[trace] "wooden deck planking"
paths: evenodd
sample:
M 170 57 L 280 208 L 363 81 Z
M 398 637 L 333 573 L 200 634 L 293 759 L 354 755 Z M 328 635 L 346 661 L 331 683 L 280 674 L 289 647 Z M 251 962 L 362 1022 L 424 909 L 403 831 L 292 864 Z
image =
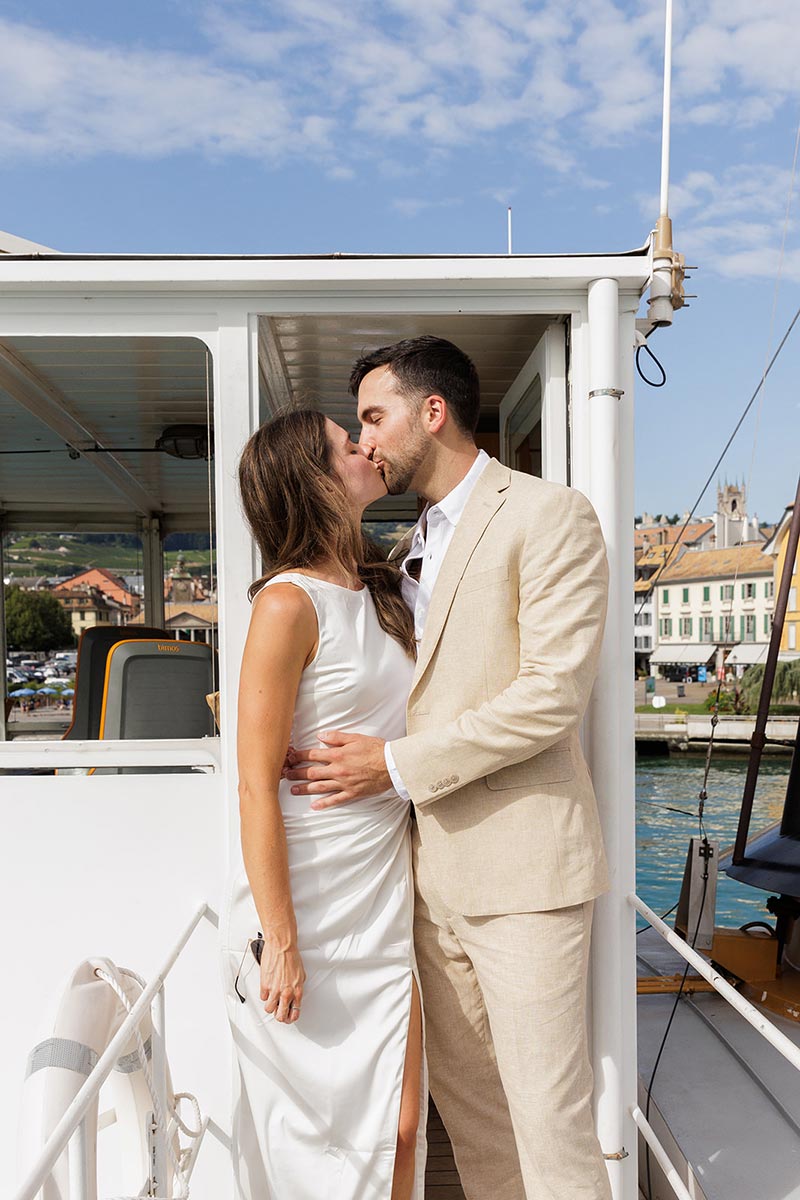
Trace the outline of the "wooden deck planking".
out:
M 434 1104 L 430 1101 L 427 1129 L 428 1153 L 425 1177 L 425 1188 L 426 1200 L 465 1200 L 453 1156 L 452 1148 L 446 1131 Z

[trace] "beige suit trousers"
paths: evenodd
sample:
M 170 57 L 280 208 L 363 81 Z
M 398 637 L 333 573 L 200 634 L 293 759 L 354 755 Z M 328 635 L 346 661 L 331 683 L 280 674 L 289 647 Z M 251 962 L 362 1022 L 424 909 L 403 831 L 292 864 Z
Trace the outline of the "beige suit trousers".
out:
M 422 987 L 431 1093 L 449 1134 L 466 1200 L 610 1200 L 611 1190 L 591 1111 L 592 1077 L 586 1034 L 586 984 L 593 901 L 548 911 L 477 917 L 460 915 L 448 909 L 440 899 L 415 846 L 416 886 L 415 945 Z

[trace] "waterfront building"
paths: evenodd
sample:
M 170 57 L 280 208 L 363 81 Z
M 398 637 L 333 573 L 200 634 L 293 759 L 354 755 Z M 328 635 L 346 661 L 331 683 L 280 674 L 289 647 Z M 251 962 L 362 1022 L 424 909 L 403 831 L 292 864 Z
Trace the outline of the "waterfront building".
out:
M 800 657 L 800 552 L 798 550 L 793 567 L 786 613 L 780 648 L 781 656 L 789 659 Z M 790 504 L 786 508 L 772 536 L 764 548 L 764 552 L 772 558 L 774 565 L 774 589 L 776 593 L 783 573 L 786 557 L 790 522 L 795 504 Z
M 665 575 L 688 554 L 729 549 L 742 545 L 762 547 L 772 530 L 765 532 L 755 516 L 751 518 L 746 515 L 746 491 L 743 485 L 726 483 L 718 486 L 716 511 L 713 516 L 692 522 L 688 511 L 672 523 L 663 516 L 656 519 L 646 512 L 634 530 L 634 638 L 636 674 L 651 674 L 651 657 L 662 636 L 662 630 L 671 626 L 674 615 L 670 610 L 659 618 L 659 584 Z M 683 666 L 694 668 L 707 664 L 697 647 L 679 662 L 668 662 L 661 652 L 653 664 L 677 668 Z M 682 628 L 700 630 L 695 618 L 704 618 L 710 615 L 706 611 L 689 616 Z M 666 639 L 671 646 L 681 644 L 676 636 L 675 642 Z M 687 615 L 681 613 L 678 622 Z
M 717 671 L 735 669 L 738 676 L 747 665 L 764 660 L 771 630 L 774 601 L 774 571 L 772 558 L 762 551 L 759 543 L 722 549 L 688 551 L 662 573 L 656 586 L 657 640 L 650 662 L 662 673 L 685 669 L 687 674 L 696 675 L 698 666 Z

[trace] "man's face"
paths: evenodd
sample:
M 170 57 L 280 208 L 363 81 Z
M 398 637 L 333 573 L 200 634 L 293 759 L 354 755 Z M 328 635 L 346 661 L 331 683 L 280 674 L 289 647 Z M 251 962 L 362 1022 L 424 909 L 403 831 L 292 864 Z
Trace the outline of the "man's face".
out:
M 383 476 L 388 492 L 395 495 L 418 489 L 415 482 L 420 470 L 431 450 L 430 438 L 425 433 L 420 414 L 409 400 L 399 392 L 395 379 L 388 366 L 381 366 L 368 373 L 361 382 L 358 393 L 358 415 L 362 428 L 359 442 L 367 450 Z

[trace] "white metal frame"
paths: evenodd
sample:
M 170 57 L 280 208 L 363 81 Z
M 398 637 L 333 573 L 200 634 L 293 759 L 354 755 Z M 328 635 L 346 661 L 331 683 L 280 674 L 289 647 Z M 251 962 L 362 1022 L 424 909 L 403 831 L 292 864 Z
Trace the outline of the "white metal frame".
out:
M 568 449 L 568 412 L 565 345 L 566 329 L 562 321 L 554 321 L 543 333 L 531 355 L 523 366 L 500 404 L 499 413 L 500 457 L 504 463 L 511 465 L 511 449 L 508 437 L 508 424 L 518 406 L 538 383 L 540 389 L 532 424 L 539 418 L 542 423 L 542 475 L 545 479 L 566 484 L 569 480 Z
M 738 993 L 727 980 L 665 923 L 634 891 L 626 897 L 631 910 L 637 911 L 648 923 L 679 955 L 713 986 L 717 993 L 735 1010 L 798 1071 L 800 1071 L 800 1048 L 776 1027 L 763 1013 Z M 631 1116 L 655 1155 L 674 1193 L 681 1200 L 692 1200 L 691 1196 L 654 1131 L 645 1118 L 637 1104 L 630 1108 Z
M 209 912 L 207 904 L 201 904 L 182 931 L 159 971 L 142 992 L 128 1016 L 106 1048 L 88 1077 L 48 1139 L 38 1159 L 14 1196 L 14 1200 L 34 1200 L 65 1148 L 74 1140 L 73 1152 L 70 1156 L 70 1200 L 85 1200 L 89 1193 L 85 1164 L 85 1151 L 90 1134 L 86 1124 L 86 1112 L 99 1094 L 101 1086 L 113 1070 L 123 1048 L 148 1014 L 152 1014 L 152 1065 L 154 1089 L 159 1098 L 163 1112 L 167 1113 L 167 1064 L 163 1012 L 164 986 L 165 980 L 195 929 Z M 154 1168 L 166 1180 L 166 1139 L 162 1131 L 155 1129 L 153 1133 L 156 1149 Z M 190 1176 L 207 1124 L 204 1120 L 186 1171 L 186 1177 Z M 166 1190 L 160 1196 L 168 1200 Z

